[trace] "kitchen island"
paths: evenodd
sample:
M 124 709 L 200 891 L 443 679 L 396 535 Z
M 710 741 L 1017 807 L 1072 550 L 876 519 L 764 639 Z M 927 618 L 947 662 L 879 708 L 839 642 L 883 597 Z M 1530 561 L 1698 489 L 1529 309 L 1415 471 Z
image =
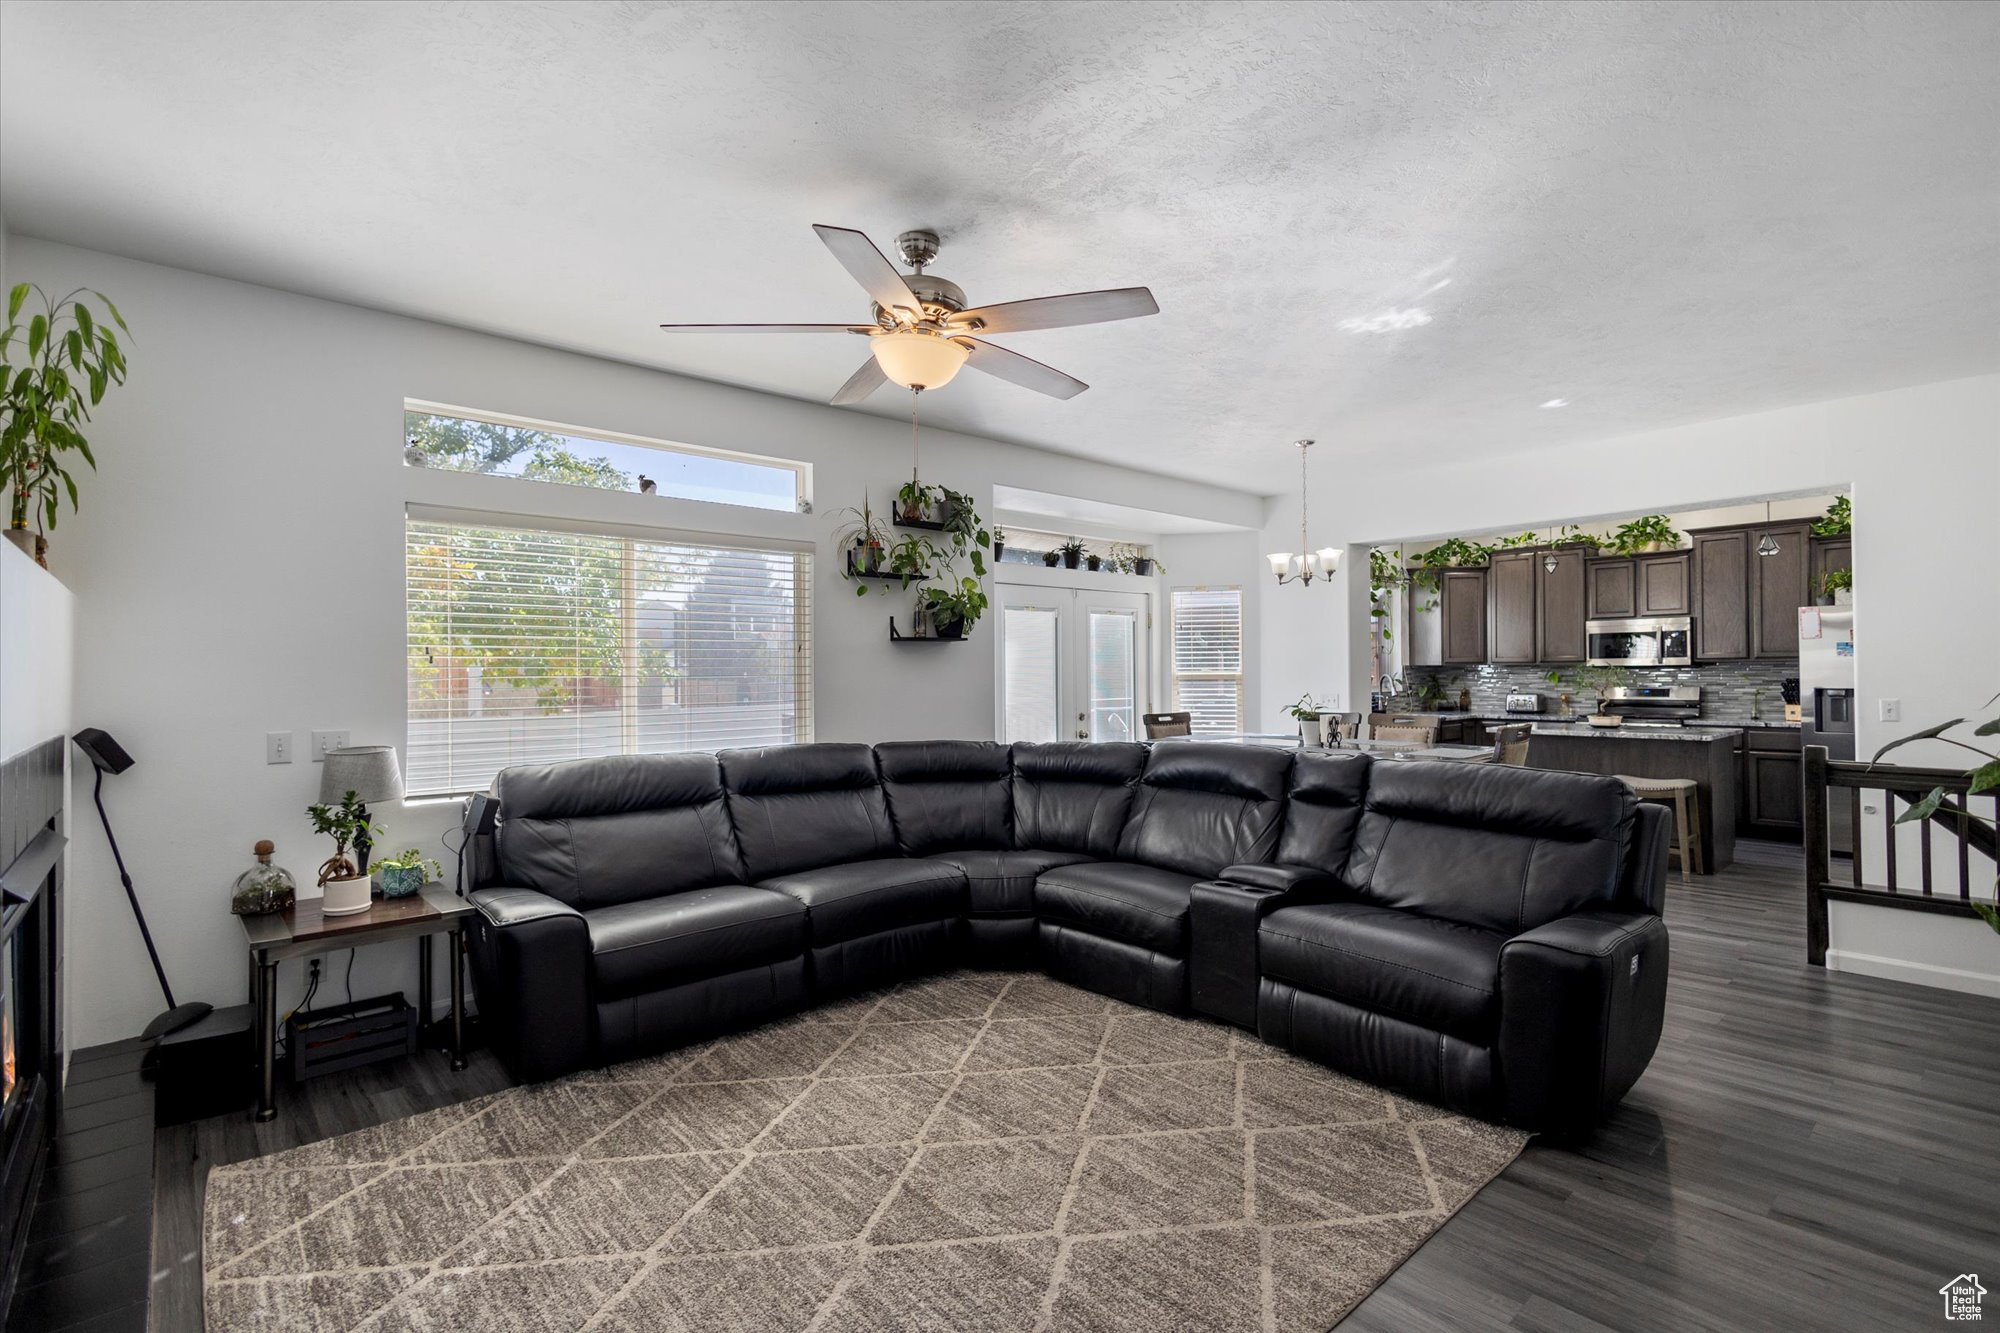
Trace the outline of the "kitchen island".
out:
M 1652 778 L 1687 778 L 1695 781 L 1701 828 L 1701 858 L 1704 871 L 1711 874 L 1733 863 L 1737 828 L 1738 770 L 1736 747 L 1741 729 L 1699 726 L 1594 728 L 1586 724 L 1544 723 L 1533 726 L 1527 763 L 1533 768 Z

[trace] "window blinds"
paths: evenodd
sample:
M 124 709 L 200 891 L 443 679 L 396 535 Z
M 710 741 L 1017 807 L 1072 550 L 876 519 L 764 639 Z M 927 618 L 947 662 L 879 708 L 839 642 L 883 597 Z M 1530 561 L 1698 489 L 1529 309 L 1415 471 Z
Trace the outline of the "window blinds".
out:
M 483 792 L 502 767 L 599 755 L 694 751 L 810 740 L 810 560 L 804 552 L 612 534 L 545 530 L 411 516 L 406 519 L 408 670 L 407 790 L 413 795 Z
M 1242 731 L 1242 625 L 1240 588 L 1178 588 L 1171 591 L 1171 643 L 1174 692 L 1177 709 L 1190 712 L 1192 731 L 1233 733 Z

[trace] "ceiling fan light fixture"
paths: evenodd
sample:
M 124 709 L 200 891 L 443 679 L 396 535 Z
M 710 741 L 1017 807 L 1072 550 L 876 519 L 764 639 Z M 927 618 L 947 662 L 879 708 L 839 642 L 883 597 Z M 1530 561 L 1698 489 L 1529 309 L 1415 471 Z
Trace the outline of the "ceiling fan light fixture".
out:
M 914 329 L 902 329 L 870 336 L 870 350 L 878 366 L 890 381 L 906 389 L 935 390 L 950 382 L 967 360 L 970 350 L 959 343 L 939 335 Z

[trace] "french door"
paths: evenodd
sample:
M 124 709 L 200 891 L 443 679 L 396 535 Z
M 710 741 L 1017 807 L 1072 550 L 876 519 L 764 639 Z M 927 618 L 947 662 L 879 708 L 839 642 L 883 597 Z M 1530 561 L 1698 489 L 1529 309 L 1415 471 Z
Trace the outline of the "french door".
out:
M 1148 594 L 1004 584 L 998 584 L 1001 640 L 999 734 L 1004 742 L 1070 739 L 1117 741 L 1144 739 L 1139 716 L 1150 708 L 1150 600 Z

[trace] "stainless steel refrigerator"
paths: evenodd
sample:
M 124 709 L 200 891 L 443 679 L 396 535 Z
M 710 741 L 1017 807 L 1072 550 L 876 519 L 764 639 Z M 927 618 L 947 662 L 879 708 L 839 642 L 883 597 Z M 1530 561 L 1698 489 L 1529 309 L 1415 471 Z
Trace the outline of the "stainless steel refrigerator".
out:
M 1855 683 L 1856 649 L 1852 608 L 1809 607 L 1800 609 L 1799 664 L 1803 746 L 1825 746 L 1832 761 L 1850 761 L 1855 758 Z M 1838 854 L 1853 855 L 1854 844 L 1852 802 L 1837 798 L 1829 800 L 1829 849 Z

